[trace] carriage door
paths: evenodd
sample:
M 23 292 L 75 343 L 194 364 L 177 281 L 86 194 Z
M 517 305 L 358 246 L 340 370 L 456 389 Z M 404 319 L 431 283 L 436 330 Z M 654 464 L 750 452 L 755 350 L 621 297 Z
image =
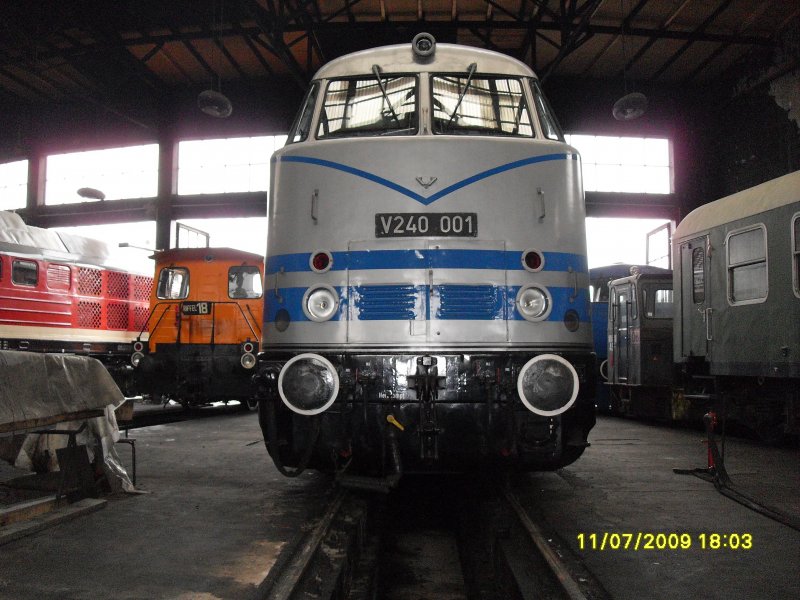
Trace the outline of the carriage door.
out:
M 704 357 L 707 353 L 708 343 L 711 339 L 713 322 L 711 306 L 710 290 L 708 285 L 709 263 L 707 252 L 708 237 L 704 236 L 682 244 L 680 249 L 681 291 L 681 355 L 685 357 L 690 356 Z
M 432 343 L 471 342 L 505 342 L 508 338 L 507 322 L 505 317 L 507 288 L 504 257 L 505 243 L 501 241 L 489 241 L 467 240 L 461 238 L 457 240 L 439 240 L 428 243 L 427 252 L 428 262 L 429 320 L 428 341 Z
M 632 309 L 635 298 L 633 287 L 629 282 L 614 289 L 613 306 L 613 319 L 612 341 L 613 347 L 609 350 L 613 351 L 614 360 L 613 369 L 610 380 L 615 383 L 624 383 L 628 381 L 630 374 L 632 319 Z

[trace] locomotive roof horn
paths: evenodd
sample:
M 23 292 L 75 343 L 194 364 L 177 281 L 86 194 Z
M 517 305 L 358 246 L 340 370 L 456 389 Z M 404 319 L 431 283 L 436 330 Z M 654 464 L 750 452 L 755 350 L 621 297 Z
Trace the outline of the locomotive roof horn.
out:
M 425 32 L 421 32 L 415 36 L 412 41 L 412 46 L 415 58 L 422 59 L 430 59 L 435 53 L 436 42 L 433 35 Z

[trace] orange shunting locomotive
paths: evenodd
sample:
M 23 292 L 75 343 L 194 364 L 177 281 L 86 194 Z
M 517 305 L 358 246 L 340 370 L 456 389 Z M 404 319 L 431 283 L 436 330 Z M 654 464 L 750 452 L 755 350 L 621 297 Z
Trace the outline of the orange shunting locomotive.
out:
M 150 311 L 146 325 L 135 342 L 131 361 L 135 368 L 138 389 L 154 398 L 171 399 L 188 407 L 219 401 L 237 400 L 253 410 L 258 405 L 251 400 L 250 380 L 260 339 L 263 309 L 263 258 L 258 255 L 228 248 L 177 248 L 158 252 L 153 257 L 155 261 L 155 285 L 151 296 Z M 150 334 L 145 342 L 145 332 Z

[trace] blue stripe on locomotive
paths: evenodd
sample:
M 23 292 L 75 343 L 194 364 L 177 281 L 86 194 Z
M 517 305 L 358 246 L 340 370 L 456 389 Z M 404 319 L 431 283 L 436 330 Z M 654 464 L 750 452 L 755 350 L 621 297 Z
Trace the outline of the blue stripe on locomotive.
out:
M 534 156 L 504 164 L 471 176 L 455 183 L 427 197 L 396 183 L 367 171 L 336 162 L 312 157 L 300 156 L 281 156 L 280 161 L 286 163 L 292 163 L 309 164 L 328 168 L 351 174 L 373 182 L 393 190 L 417 201 L 424 205 L 428 205 L 462 188 L 492 176 L 511 170 L 532 164 L 560 160 L 579 160 L 579 156 L 574 153 L 557 153 L 544 155 Z
M 515 309 L 515 298 L 521 286 L 501 286 L 446 284 L 434 286 L 442 303 L 435 316 L 438 320 L 525 320 Z M 430 315 L 419 315 L 416 310 L 416 300 L 421 294 L 426 300 L 424 304 L 426 312 L 430 307 L 429 286 L 407 284 L 401 285 L 335 287 L 340 299 L 339 311 L 331 320 L 336 321 L 346 319 L 347 299 L 351 298 L 359 311 L 358 320 L 408 320 Z M 588 292 L 580 288 L 576 296 L 573 287 L 547 287 L 552 299 L 553 307 L 546 321 L 561 321 L 566 310 L 572 309 L 576 311 L 581 322 L 588 322 Z M 309 321 L 302 310 L 302 298 L 309 287 L 287 287 L 276 290 L 283 302 L 277 301 L 272 290 L 267 291 L 265 322 L 275 321 L 278 310 L 286 309 L 292 321 Z M 462 305 L 456 310 L 449 310 L 448 297 L 462 297 L 471 295 L 481 298 L 483 302 L 475 303 L 465 310 Z

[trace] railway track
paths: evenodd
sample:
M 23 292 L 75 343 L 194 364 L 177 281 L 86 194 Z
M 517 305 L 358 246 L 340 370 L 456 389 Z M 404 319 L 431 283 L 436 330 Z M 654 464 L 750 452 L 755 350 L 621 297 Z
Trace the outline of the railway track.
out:
M 184 421 L 193 419 L 211 417 L 242 412 L 240 406 L 236 403 L 228 405 L 217 405 L 198 407 L 188 410 L 178 405 L 171 405 L 165 406 L 157 404 L 149 404 L 143 403 L 136 406 L 131 420 L 119 423 L 120 430 L 128 430 Z
M 408 478 L 400 489 L 388 496 L 368 496 L 340 490 L 311 530 L 284 551 L 260 589 L 258 597 L 273 600 L 318 599 L 357 600 L 489 600 L 558 598 L 598 600 L 609 597 L 590 574 L 532 518 L 509 488 L 485 482 L 437 478 L 415 480 Z

